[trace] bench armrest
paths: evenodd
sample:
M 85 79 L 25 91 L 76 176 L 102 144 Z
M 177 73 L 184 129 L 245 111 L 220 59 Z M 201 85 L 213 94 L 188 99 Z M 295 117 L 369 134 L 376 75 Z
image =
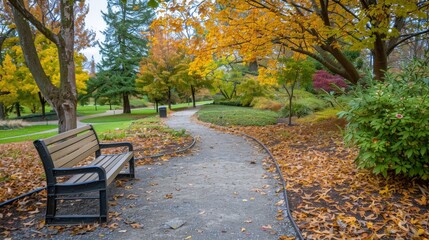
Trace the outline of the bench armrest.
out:
M 133 145 L 129 142 L 120 142 L 116 143 L 101 143 L 99 144 L 100 148 L 101 149 L 106 148 L 123 147 L 128 147 L 129 151 L 133 151 Z
M 54 174 L 54 176 L 58 177 L 61 176 L 74 175 L 78 174 L 91 173 L 97 173 L 99 178 L 99 180 L 106 180 L 106 173 L 105 169 L 99 166 L 81 166 L 83 167 L 67 168 L 56 168 L 52 169 Z

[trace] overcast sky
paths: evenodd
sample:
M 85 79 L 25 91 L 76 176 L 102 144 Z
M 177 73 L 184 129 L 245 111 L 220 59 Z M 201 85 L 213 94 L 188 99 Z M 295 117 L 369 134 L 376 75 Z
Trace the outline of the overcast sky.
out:
M 102 18 L 101 11 L 106 12 L 107 4 L 107 0 L 88 0 L 86 1 L 89 5 L 89 12 L 86 18 L 86 27 L 95 31 L 96 35 L 96 40 L 101 42 L 105 39 L 101 32 L 106 28 L 106 24 Z M 92 56 L 94 56 L 95 62 L 98 63 L 101 58 L 98 47 L 91 47 L 93 48 L 88 48 L 83 51 L 88 60 L 91 60 Z

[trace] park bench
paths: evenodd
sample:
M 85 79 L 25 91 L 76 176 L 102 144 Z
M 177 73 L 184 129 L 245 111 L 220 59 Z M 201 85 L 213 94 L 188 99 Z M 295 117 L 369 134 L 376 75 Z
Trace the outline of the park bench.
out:
M 128 142 L 112 143 L 100 143 L 95 131 L 91 125 L 88 125 L 83 127 L 68 131 L 49 138 L 33 141 L 43 163 L 47 182 L 47 193 L 46 224 L 76 224 L 94 222 L 106 222 L 108 218 L 107 187 L 118 176 L 122 176 L 134 178 L 134 157 L 132 144 Z M 77 200 L 80 199 L 99 199 L 99 205 L 98 214 L 66 215 L 57 214 L 58 201 L 67 200 Z M 121 153 L 115 154 L 101 154 L 101 149 L 127 147 L 127 151 L 119 149 Z M 88 197 L 84 197 L 84 195 L 92 192 L 92 196 Z M 128 164 L 128 171 L 124 173 L 123 170 Z

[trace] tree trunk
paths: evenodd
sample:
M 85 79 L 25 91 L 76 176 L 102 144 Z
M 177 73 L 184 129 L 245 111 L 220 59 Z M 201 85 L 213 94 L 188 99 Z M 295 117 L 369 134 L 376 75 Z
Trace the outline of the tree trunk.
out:
M 155 105 L 156 113 L 160 112 L 159 111 L 158 106 L 159 108 L 159 101 L 155 100 Z
M 20 107 L 20 103 L 18 102 L 15 103 L 15 108 L 17 117 L 21 117 Z
M 258 72 L 258 64 L 256 60 L 249 63 L 249 70 L 251 74 L 257 74 Z
M 69 130 L 75 129 L 77 126 L 77 116 L 76 109 L 77 103 L 76 99 L 62 99 L 57 102 L 54 102 L 54 107 L 58 117 L 59 125 L 59 133 L 65 132 Z
M 191 87 L 192 98 L 193 108 L 197 107 L 196 106 L 195 94 L 196 90 L 195 92 L 195 88 L 192 84 Z
M 171 89 L 172 88 L 168 87 L 168 107 L 170 111 L 171 109 Z
M 376 39 L 374 43 L 374 48 L 373 52 L 374 62 L 373 69 L 375 77 L 376 80 L 380 81 L 384 81 L 384 75 L 386 71 L 388 66 L 388 61 L 387 63 L 388 58 L 386 49 L 385 42 L 379 35 L 376 35 Z
M 289 112 L 288 125 L 291 126 L 292 126 L 292 113 L 293 115 L 292 110 L 293 112 L 292 103 L 292 96 L 289 96 Z
M 4 103 L 2 102 L 0 102 L 0 120 L 4 120 L 6 118 L 5 114 L 5 110 Z
M 42 118 L 45 119 L 46 115 L 46 108 L 45 110 L 46 104 L 46 100 L 45 100 L 40 92 L 38 92 L 39 99 L 41 104 L 42 110 Z
M 23 7 L 24 5 L 22 0 L 8 0 L 11 4 L 14 18 L 24 56 L 26 63 L 36 82 L 43 96 L 55 110 L 58 117 L 59 133 L 73 129 L 77 127 L 77 118 L 76 114 L 77 100 L 74 57 L 74 11 L 73 7 L 74 1 L 64 0 L 60 1 L 61 26 L 58 36 L 41 23 L 36 20 L 34 16 Z M 27 20 L 33 24 L 39 31 L 55 44 L 58 50 L 58 54 L 60 69 L 60 88 L 54 85 L 46 74 L 40 62 L 34 43 L 33 35 Z
M 130 105 L 129 96 L 127 93 L 124 93 L 123 96 L 123 113 L 131 113 L 131 109 Z

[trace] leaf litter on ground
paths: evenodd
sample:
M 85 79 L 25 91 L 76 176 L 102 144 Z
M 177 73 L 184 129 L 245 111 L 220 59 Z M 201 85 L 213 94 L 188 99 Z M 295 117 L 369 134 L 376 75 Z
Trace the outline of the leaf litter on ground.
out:
M 283 175 L 286 181 L 292 214 L 305 239 L 429 239 L 429 188 L 427 182 L 414 179 L 408 179 L 395 175 L 390 175 L 386 178 L 374 175 L 370 170 L 358 169 L 353 161 L 358 153 L 358 149 L 345 146 L 341 134 L 341 129 L 347 124 L 342 120 L 335 118 L 316 122 L 302 121 L 293 126 L 281 124 L 259 127 L 230 127 L 226 129 L 211 125 L 211 127 L 237 134 L 242 132 L 261 140 L 270 150 L 279 163 Z
M 187 134 L 183 131 L 175 131 L 166 127 L 164 123 L 158 119 L 154 118 L 149 118 L 134 122 L 127 130 L 113 130 L 105 134 L 99 134 L 102 142 L 118 142 L 127 141 L 133 144 L 135 150 L 135 158 L 143 158 L 135 163 L 139 165 L 153 164 L 161 161 L 165 161 L 176 154 L 169 154 L 158 159 L 154 158 L 144 158 L 144 156 L 150 156 L 165 153 L 170 153 L 189 146 L 193 141 L 192 137 Z M 45 187 L 46 183 L 42 163 L 32 143 L 29 141 L 25 142 L 11 143 L 1 145 L 2 149 L 0 153 L 0 203 L 41 187 Z M 48 237 L 62 231 L 69 230 L 71 234 L 83 234 L 94 230 L 100 224 L 81 225 L 69 227 L 59 226 L 46 228 L 44 222 L 43 217 L 46 199 L 46 192 L 42 191 L 0 208 L 0 236 L 8 239 L 12 232 L 21 229 L 30 229 L 28 237 Z M 117 221 L 121 221 L 121 218 L 110 212 L 112 221 L 101 226 L 113 229 L 118 225 Z M 131 188 L 125 184 L 126 180 L 121 179 L 116 182 L 116 187 Z M 114 196 L 114 201 L 109 202 L 109 206 L 115 206 L 117 199 L 123 196 Z M 125 198 L 130 199 L 138 197 L 136 194 L 128 194 Z M 102 140 L 106 136 L 121 136 L 120 138 L 108 139 Z M 139 228 L 139 223 L 132 223 L 131 228 Z M 105 153 L 112 153 L 124 149 L 115 149 Z M 45 228 L 44 232 L 38 231 Z

